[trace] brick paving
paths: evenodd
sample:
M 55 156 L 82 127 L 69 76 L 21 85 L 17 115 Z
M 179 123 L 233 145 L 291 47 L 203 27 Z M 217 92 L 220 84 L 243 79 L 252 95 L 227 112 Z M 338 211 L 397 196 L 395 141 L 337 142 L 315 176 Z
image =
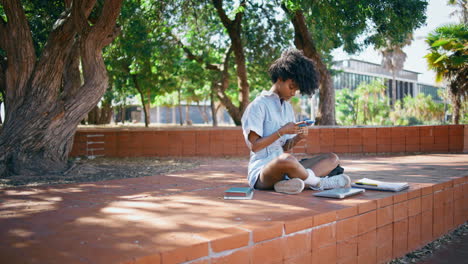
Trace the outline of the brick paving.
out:
M 341 259 L 340 252 L 346 249 L 355 250 L 373 246 L 380 240 L 384 246 L 385 234 L 394 235 L 390 253 L 377 247 L 374 256 L 365 256 L 356 251 L 357 260 L 374 262 L 408 252 L 444 233 L 448 227 L 434 224 L 434 233 L 430 237 L 422 231 L 415 232 L 411 227 L 421 225 L 427 220 L 425 206 L 430 206 L 431 212 L 456 212 L 452 218 L 442 218 L 443 223 L 466 221 L 466 209 L 457 215 L 456 208 L 468 208 L 468 154 L 429 154 L 401 156 L 342 156 L 342 164 L 352 179 L 369 178 L 392 181 L 408 181 L 411 185 L 410 190 L 399 193 L 369 191 L 361 195 L 342 200 L 336 200 L 312 197 L 313 191 L 307 190 L 296 196 L 256 190 L 253 200 L 235 201 L 223 199 L 223 191 L 232 186 L 246 186 L 247 160 L 238 158 L 205 160 L 200 167 L 178 173 L 138 178 L 44 187 L 12 188 L 0 190 L 0 263 L 215 263 L 246 259 L 255 263 L 294 263 L 308 262 L 318 254 L 331 257 L 331 262 Z M 399 244 L 398 227 L 421 239 L 413 241 L 405 235 L 403 244 Z M 438 198 L 448 202 L 439 205 Z M 454 187 L 454 182 L 462 184 Z

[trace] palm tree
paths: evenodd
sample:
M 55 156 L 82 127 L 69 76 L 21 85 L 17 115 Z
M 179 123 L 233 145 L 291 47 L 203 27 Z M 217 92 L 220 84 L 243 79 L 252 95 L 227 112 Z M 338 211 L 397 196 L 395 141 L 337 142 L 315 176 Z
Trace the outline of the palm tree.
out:
M 382 57 L 382 61 L 381 63 L 384 68 L 392 73 L 392 92 L 391 103 L 393 110 L 397 99 L 396 96 L 397 91 L 396 86 L 396 74 L 402 70 L 407 57 L 406 53 L 402 50 L 404 46 L 411 44 L 412 38 L 412 34 L 408 34 L 408 35 L 403 43 L 395 43 L 388 39 L 386 47 L 380 50 Z
M 468 22 L 468 0 L 448 0 L 448 5 L 449 5 L 461 8 L 460 9 L 455 11 L 450 15 L 458 14 L 460 17 L 461 22 L 467 24 Z
M 468 96 L 468 24 L 452 24 L 441 26 L 428 35 L 426 41 L 429 45 L 430 54 L 425 55 L 429 68 L 435 70 L 437 83 L 443 80 L 448 81 L 450 90 L 453 107 L 453 122 L 459 125 L 460 113 L 460 109 L 462 100 L 467 100 Z
M 357 109 L 360 114 L 359 116 L 362 117 L 362 124 L 369 124 L 374 125 L 381 124 L 382 116 L 385 116 L 389 109 L 388 106 L 388 102 L 387 98 L 385 94 L 386 86 L 382 82 L 382 80 L 375 80 L 370 83 L 361 83 L 357 88 L 355 92 L 357 99 Z

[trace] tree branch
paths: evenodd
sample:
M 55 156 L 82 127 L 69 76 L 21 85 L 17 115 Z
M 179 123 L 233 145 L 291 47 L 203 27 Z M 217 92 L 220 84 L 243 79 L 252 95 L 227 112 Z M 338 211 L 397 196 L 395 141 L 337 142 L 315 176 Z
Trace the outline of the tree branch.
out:
M 4 100 L 5 100 L 4 95 L 5 97 L 6 83 L 5 73 L 6 67 L 6 59 L 4 58 L 0 58 L 0 95 L 2 95 L 3 99 Z
M 35 74 L 32 84 L 33 90 L 31 95 L 37 97 L 41 100 L 56 100 L 63 83 L 62 79 L 65 71 L 70 69 L 65 69 L 65 65 L 69 60 L 70 52 L 76 41 L 79 41 L 79 38 L 76 39 L 78 31 L 84 30 L 81 22 L 77 22 L 78 18 L 86 20 L 93 8 L 89 8 L 89 2 L 95 2 L 95 0 L 88 0 L 79 3 L 75 2 L 71 4 L 71 10 L 66 10 L 56 22 L 53 30 L 50 34 L 36 67 L 37 69 L 41 69 L 41 74 Z M 65 89 L 69 90 L 70 86 Z M 70 85 L 65 83 L 65 86 Z
M 226 93 L 226 91 L 229 85 L 229 63 L 231 54 L 233 50 L 232 46 L 230 46 L 225 55 L 222 72 L 221 73 L 221 79 L 219 83 L 215 83 L 214 87 L 216 88 L 216 94 L 218 98 L 221 102 L 226 108 L 232 117 L 235 117 L 240 120 L 241 115 L 239 109 L 234 105 L 229 97 Z
M 62 98 L 69 96 L 77 89 L 76 84 L 75 75 L 80 73 L 72 73 L 71 70 L 79 70 L 70 66 L 70 61 L 77 58 L 69 58 L 78 56 L 76 53 L 79 48 L 77 42 L 81 41 L 80 33 L 89 31 L 88 18 L 97 0 L 84 0 L 80 1 L 66 0 L 65 3 L 66 9 L 57 20 L 38 61 L 35 69 L 40 69 L 40 73 L 35 75 L 31 85 L 32 89 L 31 94 L 41 100 L 53 101 L 58 97 L 62 86 L 64 90 Z
M 113 33 L 118 32 L 115 28 L 117 19 L 120 13 L 121 8 L 123 0 L 109 0 L 104 2 L 104 5 L 102 9 L 102 12 L 97 21 L 95 25 L 91 28 L 90 35 L 91 39 L 99 39 L 98 44 L 100 49 L 104 48 L 107 45 L 117 36 Z M 113 38 L 110 40 L 108 39 Z
M 193 60 L 204 66 L 207 69 L 217 71 L 222 71 L 222 69 L 221 65 L 217 64 L 206 63 L 203 58 L 203 57 L 195 55 L 187 46 L 185 46 L 179 38 L 171 33 L 171 35 L 174 39 L 177 44 L 182 48 L 186 55 L 186 56 L 189 60 Z
M 86 1 L 82 1 L 81 4 L 77 4 L 78 1 L 76 1 L 72 4 L 71 8 L 71 17 L 76 30 L 81 34 L 82 34 L 89 31 L 91 27 L 88 23 L 88 18 L 96 2 L 96 0 L 90 0 Z
M 102 49 L 105 43 L 109 43 L 109 36 L 114 32 L 114 28 L 122 5 L 122 0 L 110 0 L 104 2 L 103 10 L 95 25 L 91 27 L 90 31 L 79 37 L 81 42 L 80 49 L 84 82 L 74 97 L 66 101 L 66 107 L 80 108 L 89 111 L 98 103 L 108 86 L 108 77 L 106 68 L 102 54 Z
M 234 21 L 235 24 L 239 24 L 241 23 L 244 12 L 237 12 Z M 244 0 L 242 2 L 241 0 L 240 6 L 246 7 L 246 1 Z
M 71 7 L 72 3 L 72 0 L 64 0 L 65 8 L 67 8 L 67 9 Z
M 26 91 L 27 84 L 34 69 L 36 57 L 32 37 L 24 11 L 19 0 L 10 0 L 12 1 L 1 0 L 8 22 L 7 23 L 1 22 L 0 32 L 2 39 L 0 44 L 5 51 L 8 59 L 5 74 L 6 84 L 5 82 L 6 96 L 5 101 L 10 108 L 15 104 L 20 104 Z
M 223 24 L 227 31 L 232 45 L 235 57 L 236 69 L 238 80 L 238 84 L 240 91 L 240 111 L 243 112 L 247 106 L 249 102 L 249 91 L 250 89 L 247 77 L 247 71 L 246 67 L 245 58 L 242 41 L 242 25 L 243 11 L 236 13 L 235 20 L 231 20 L 227 17 L 225 12 L 222 7 L 222 0 L 213 0 L 213 3 Z M 245 8 L 246 2 L 245 0 L 241 0 L 240 6 Z
M 121 34 L 122 30 L 121 26 L 116 24 L 114 28 L 113 29 L 112 33 L 108 34 L 104 39 L 102 43 L 104 46 L 104 47 L 110 44 L 117 36 Z
M 228 74 L 229 65 L 230 57 L 230 56 L 233 51 L 233 47 L 232 44 L 226 52 L 223 64 L 223 68 L 222 70 L 224 74 Z
M 25 50 L 30 50 L 34 55 L 34 49 L 33 42 L 32 38 L 24 11 L 19 0 L 13 0 L 9 1 L 5 0 L 0 0 L 3 7 L 8 20 L 8 24 L 2 19 L 0 29 L 0 31 L 8 33 L 8 38 L 4 38 L 8 44 L 4 49 L 5 49 L 7 53 L 12 53 L 11 49 L 16 49 L 16 43 L 21 43 L 25 48 Z M 9 59 L 14 59 L 17 55 L 20 59 L 22 54 L 8 54 Z M 34 62 L 35 58 L 31 58 L 33 62 Z M 29 56 L 29 53 L 24 55 Z M 11 41 L 6 40 L 7 39 Z
M 225 56 L 223 64 L 223 68 L 221 74 L 221 80 L 218 86 L 218 91 L 217 93 L 219 98 L 223 103 L 225 106 L 229 106 L 226 104 L 232 104 L 232 103 L 228 98 L 228 97 L 225 93 L 229 85 L 229 78 L 230 76 L 229 71 L 229 67 L 230 55 L 233 50 L 231 45 L 230 47 L 226 53 Z M 230 102 L 226 102 L 227 99 Z
M 67 100 L 68 98 L 73 97 L 81 86 L 81 77 L 79 68 L 80 58 L 80 43 L 78 38 L 72 47 L 67 58 L 64 68 L 63 75 L 63 81 L 64 79 L 63 87 L 63 91 L 62 96 L 63 100 Z
M 7 25 L 3 18 L 0 17 L 0 48 L 6 50 L 6 42 L 8 33 L 7 32 Z
M 223 4 L 223 0 L 212 0 L 213 4 L 215 7 L 219 16 L 220 17 L 223 24 L 226 28 L 230 27 L 233 22 L 234 21 L 230 20 L 222 6 Z M 236 16 L 237 18 L 237 13 Z

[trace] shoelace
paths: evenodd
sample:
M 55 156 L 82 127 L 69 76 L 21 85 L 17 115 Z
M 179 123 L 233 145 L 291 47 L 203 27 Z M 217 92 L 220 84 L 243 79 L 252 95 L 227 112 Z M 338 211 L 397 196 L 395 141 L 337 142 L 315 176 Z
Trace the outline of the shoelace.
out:
M 325 176 L 320 182 L 320 187 L 319 185 L 320 190 L 329 189 L 338 188 L 342 186 L 342 178 L 344 177 L 333 177 Z

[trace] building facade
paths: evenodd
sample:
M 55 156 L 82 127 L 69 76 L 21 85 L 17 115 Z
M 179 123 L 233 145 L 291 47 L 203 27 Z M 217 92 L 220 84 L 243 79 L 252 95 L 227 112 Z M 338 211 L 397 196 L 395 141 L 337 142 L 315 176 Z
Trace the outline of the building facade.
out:
M 393 83 L 392 81 L 393 77 L 391 72 L 385 69 L 382 65 L 354 59 L 349 59 L 345 60 L 337 61 L 333 64 L 333 69 L 338 72 L 333 77 L 334 87 L 338 90 L 347 88 L 354 91 L 361 82 L 370 82 L 377 79 L 383 80 L 387 88 L 387 96 L 391 99 L 393 90 L 392 87 Z M 442 102 L 442 98 L 438 94 L 438 90 L 444 88 L 418 82 L 418 75 L 421 73 L 407 70 L 403 70 L 395 74 L 396 86 L 396 99 L 399 100 L 403 99 L 407 95 L 414 97 L 421 93 L 431 95 L 433 100 L 437 102 Z

